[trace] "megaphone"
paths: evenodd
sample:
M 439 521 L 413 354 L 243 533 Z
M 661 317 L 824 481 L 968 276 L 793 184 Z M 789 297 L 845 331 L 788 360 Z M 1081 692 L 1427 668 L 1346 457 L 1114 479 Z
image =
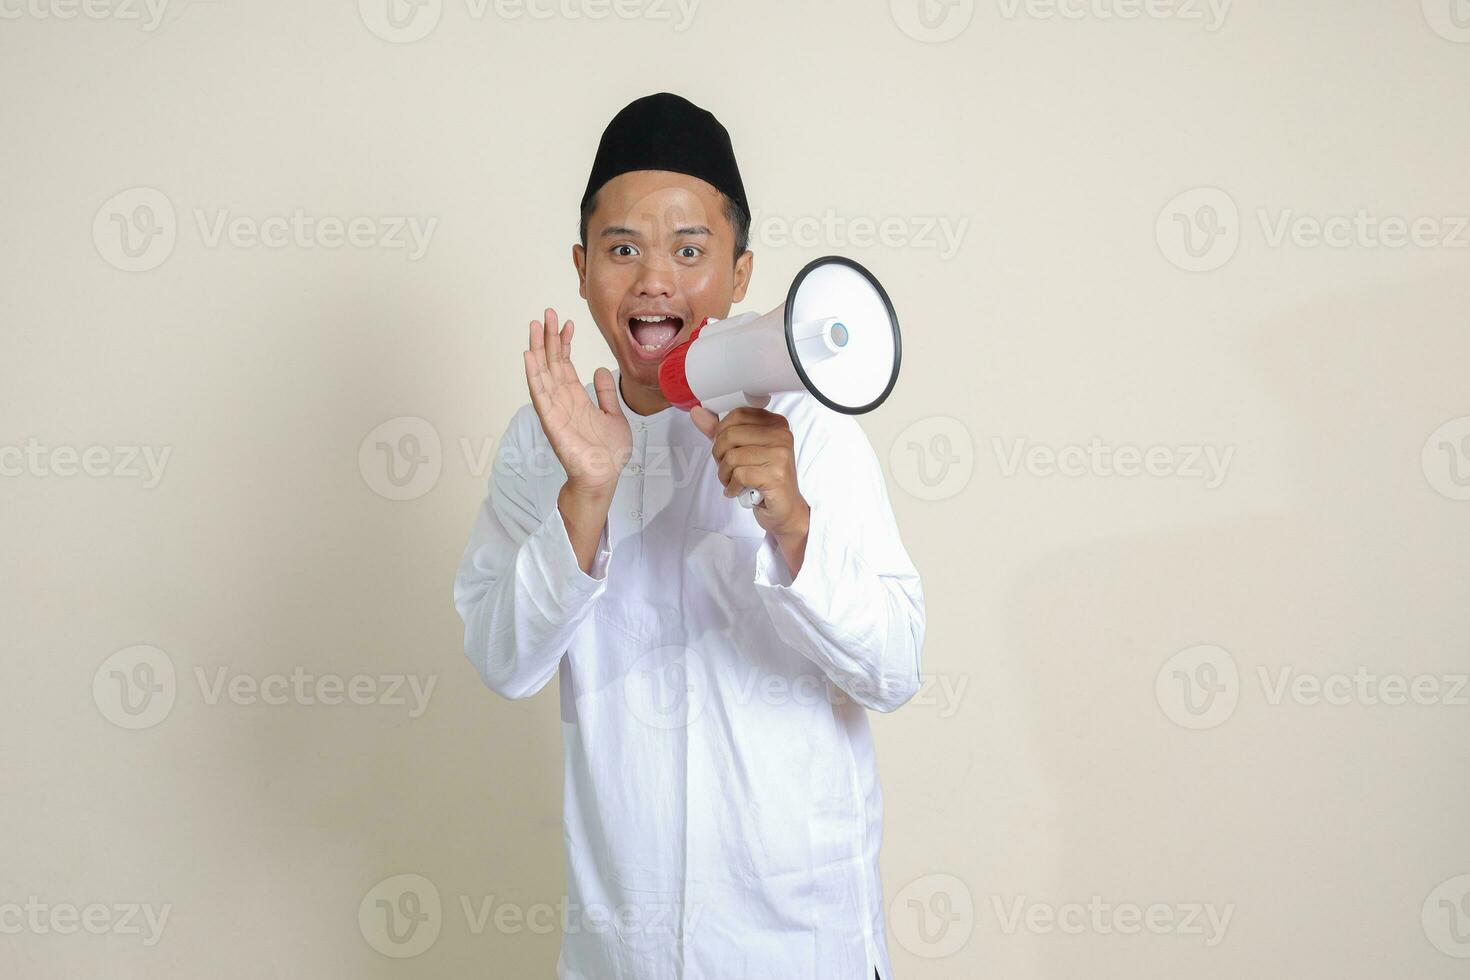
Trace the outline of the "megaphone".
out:
M 901 358 L 901 342 L 898 322 L 890 299 L 876 278 L 859 263 L 837 255 L 813 260 L 796 275 L 784 304 L 763 315 L 752 313 L 701 323 L 686 341 L 669 350 L 659 366 L 659 386 L 667 401 L 686 412 L 699 404 L 721 417 L 741 406 L 765 408 L 774 393 L 805 390 L 830 409 L 854 416 L 878 408 L 896 384 Z M 763 498 L 759 488 L 744 488 L 738 497 L 743 507 L 754 508 Z

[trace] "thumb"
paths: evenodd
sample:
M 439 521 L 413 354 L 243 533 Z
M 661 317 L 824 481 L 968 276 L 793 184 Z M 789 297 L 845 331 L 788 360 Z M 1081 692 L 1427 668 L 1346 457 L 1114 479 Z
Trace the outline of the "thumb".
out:
M 620 417 L 625 417 L 624 413 L 615 388 L 615 382 L 610 370 L 604 367 L 598 367 L 594 373 L 594 384 L 600 408 L 606 413 Z
M 707 437 L 714 438 L 719 418 L 713 412 L 701 405 L 696 405 L 690 411 L 691 419 L 699 430 Z

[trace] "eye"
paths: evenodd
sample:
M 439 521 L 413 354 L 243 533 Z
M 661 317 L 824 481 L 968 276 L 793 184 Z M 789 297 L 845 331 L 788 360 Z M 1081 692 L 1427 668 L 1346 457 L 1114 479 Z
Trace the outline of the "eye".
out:
M 693 245 L 685 245 L 678 250 L 678 254 L 683 258 L 692 260 L 698 258 L 704 251 L 697 246 Z
M 636 248 L 630 244 L 624 243 L 613 246 L 611 251 L 614 256 L 621 257 L 631 257 L 637 254 Z

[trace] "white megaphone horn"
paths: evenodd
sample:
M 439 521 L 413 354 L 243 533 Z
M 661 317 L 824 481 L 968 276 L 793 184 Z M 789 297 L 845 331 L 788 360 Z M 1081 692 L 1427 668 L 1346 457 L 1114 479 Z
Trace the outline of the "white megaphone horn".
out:
M 875 277 L 859 263 L 841 256 L 827 256 L 810 262 L 794 277 L 785 304 L 764 315 L 749 313 L 720 320 L 708 320 L 695 329 L 689 339 L 671 349 L 659 366 L 659 385 L 667 401 L 686 412 L 700 404 L 721 418 L 742 405 L 765 409 L 774 393 L 806 390 L 827 407 L 845 414 L 863 414 L 880 406 L 896 384 L 902 354 L 899 327 L 891 301 Z M 763 498 L 759 488 L 744 488 L 738 496 L 742 506 L 757 507 Z

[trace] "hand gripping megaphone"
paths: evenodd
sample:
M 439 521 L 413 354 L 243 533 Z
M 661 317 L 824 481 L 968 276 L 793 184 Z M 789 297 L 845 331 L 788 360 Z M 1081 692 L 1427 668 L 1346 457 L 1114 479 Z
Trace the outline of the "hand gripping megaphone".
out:
M 700 404 L 721 418 L 742 405 L 765 409 L 774 393 L 806 390 L 827 407 L 844 414 L 859 415 L 879 407 L 896 383 L 901 357 L 900 328 L 891 301 L 875 277 L 859 263 L 840 256 L 826 256 L 809 263 L 796 275 L 783 305 L 766 314 L 747 313 L 721 320 L 708 320 L 694 330 L 688 340 L 672 348 L 659 365 L 659 384 L 665 399 L 685 412 Z M 744 488 L 739 495 L 740 504 L 750 509 L 763 500 L 759 488 Z

